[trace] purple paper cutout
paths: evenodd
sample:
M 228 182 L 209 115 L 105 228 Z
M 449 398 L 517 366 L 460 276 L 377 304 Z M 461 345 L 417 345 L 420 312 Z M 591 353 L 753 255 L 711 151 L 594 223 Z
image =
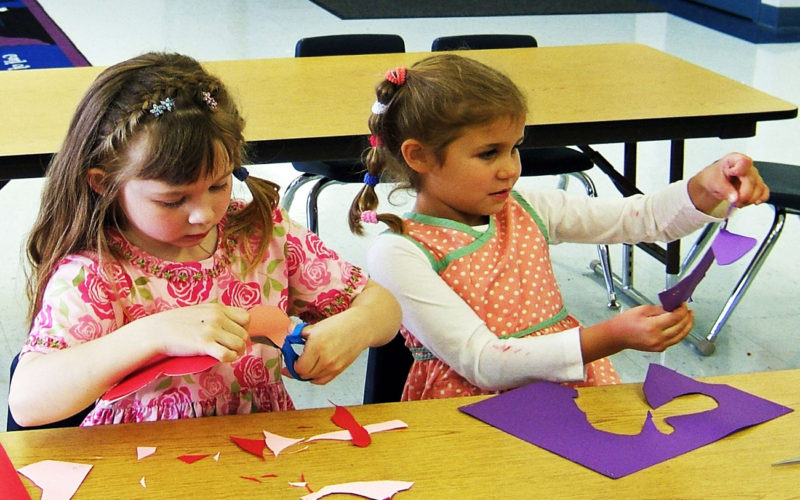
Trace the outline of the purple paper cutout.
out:
M 657 364 L 650 364 L 643 388 L 646 398 L 654 409 L 677 397 L 696 393 L 710 396 L 718 402 L 717 408 L 694 414 L 669 417 L 664 420 L 675 429 L 671 434 L 662 434 L 654 425 L 652 415 L 648 412 L 641 432 L 637 435 L 622 435 L 595 429 L 575 403 L 578 393 L 574 388 L 550 382 L 536 382 L 470 405 L 462 406 L 460 410 L 499 429 L 609 477 L 619 478 L 657 464 L 713 442 L 741 429 L 776 418 L 793 410 L 726 385 L 702 383 Z
M 670 288 L 659 293 L 658 296 L 663 308 L 667 311 L 672 311 L 679 307 L 682 303 L 688 301 L 691 297 L 694 291 L 704 277 L 714 260 L 714 252 L 712 247 L 705 254 L 698 265 L 687 275 L 681 280 Z
M 680 281 L 668 289 L 663 291 L 658 294 L 662 307 L 667 311 L 672 311 L 679 307 L 682 303 L 690 299 L 694 291 L 706 274 L 714 260 L 720 265 L 727 265 L 741 258 L 755 246 L 757 239 L 733 233 L 727 230 L 727 224 L 734 205 L 731 205 L 726 216 L 724 224 L 716 236 L 709 249 L 695 268 Z
M 758 241 L 754 238 L 729 232 L 726 228 L 727 222 L 719 232 L 711 244 L 716 262 L 722 266 L 730 264 L 741 258 L 755 246 Z

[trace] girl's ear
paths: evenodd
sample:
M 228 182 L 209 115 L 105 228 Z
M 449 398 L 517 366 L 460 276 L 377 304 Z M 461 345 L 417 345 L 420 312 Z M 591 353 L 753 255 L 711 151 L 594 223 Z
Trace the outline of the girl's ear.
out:
M 86 179 L 91 188 L 100 196 L 104 195 L 106 190 L 104 184 L 103 180 L 106 174 L 105 171 L 99 168 L 93 167 L 88 170 L 86 174 Z
M 415 171 L 421 173 L 425 173 L 435 166 L 434 156 L 431 153 L 421 142 L 415 139 L 406 139 L 401 145 L 400 149 L 406 163 Z

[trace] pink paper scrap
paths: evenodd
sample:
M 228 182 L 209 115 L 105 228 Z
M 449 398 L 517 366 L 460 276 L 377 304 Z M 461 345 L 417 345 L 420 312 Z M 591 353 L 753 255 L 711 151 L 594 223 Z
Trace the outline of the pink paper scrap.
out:
M 315 492 L 301 497 L 301 500 L 316 500 L 328 495 L 337 494 L 347 494 L 356 495 L 375 500 L 380 500 L 392 498 L 396 493 L 410 489 L 414 483 L 403 481 L 364 481 L 362 482 L 354 482 L 331 485 L 326 486 Z
M 50 460 L 44 460 L 23 467 L 17 470 L 37 485 L 42 491 L 41 500 L 69 500 L 76 492 L 92 468 L 93 465 Z

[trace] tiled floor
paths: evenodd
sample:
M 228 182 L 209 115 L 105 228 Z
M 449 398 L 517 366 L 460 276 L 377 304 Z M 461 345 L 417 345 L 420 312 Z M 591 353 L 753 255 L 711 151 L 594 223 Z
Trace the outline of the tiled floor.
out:
M 794 103 L 800 103 L 800 44 L 754 45 L 666 14 L 414 19 L 342 21 L 306 0 L 274 0 L 223 2 L 208 0 L 72 1 L 40 0 L 41 4 L 94 65 L 107 65 L 148 50 L 182 51 L 201 60 L 292 57 L 295 40 L 305 36 L 351 32 L 394 32 L 404 37 L 409 51 L 427 51 L 433 38 L 446 34 L 503 32 L 534 34 L 542 46 L 628 42 L 642 43 L 667 52 Z M 625 381 L 642 381 L 647 363 L 657 361 L 692 376 L 800 367 L 797 331 L 800 324 L 796 310 L 800 273 L 791 256 L 800 243 L 799 219 L 790 216 L 781 239 L 760 274 L 718 339 L 716 354 L 703 358 L 685 343 L 672 348 L 663 356 L 624 351 L 613 358 Z M 38 206 L 39 180 L 13 181 L 0 192 L 3 237 L 0 243 L 0 276 L 4 277 L 0 292 L 0 420 L 4 421 L 8 362 L 18 350 L 26 334 L 21 248 Z M 743 151 L 759 159 L 800 164 L 800 122 L 796 120 L 760 123 L 756 137 L 736 140 L 703 139 L 686 141 L 686 171 L 689 175 L 728 151 Z M 586 265 L 595 258 L 593 246 L 563 245 L 553 248 L 555 268 L 571 311 L 586 324 L 608 317 L 602 287 Z M 351 186 L 334 186 L 323 192 L 321 234 L 328 243 L 353 262 L 361 264 L 368 239 L 357 239 L 347 232 L 343 208 L 355 192 Z M 365 362 L 365 355 L 333 383 L 322 387 L 299 383 L 289 385 L 298 407 L 328 406 L 328 399 L 341 404 L 358 404 L 361 400 Z M 714 267 L 695 295 L 696 333 L 708 330 L 743 266 L 735 264 L 729 268 Z M 663 185 L 667 177 L 668 145 L 660 141 L 639 146 L 640 183 L 646 191 Z M 636 253 L 636 287 L 652 298 L 664 286 L 663 269 L 646 255 Z M 763 206 L 740 212 L 732 223 L 732 230 L 761 238 L 772 218 L 770 208 Z M 285 185 L 295 176 L 289 164 L 256 166 L 250 171 Z M 619 196 L 600 171 L 591 172 L 601 195 Z M 621 162 L 622 146 L 608 145 L 597 147 L 613 163 Z M 302 221 L 302 191 L 291 214 Z M 555 185 L 552 179 L 527 180 L 549 188 Z M 612 249 L 615 265 L 619 266 L 619 249 Z M 13 96 L 3 96 L 3 106 L 13 102 Z

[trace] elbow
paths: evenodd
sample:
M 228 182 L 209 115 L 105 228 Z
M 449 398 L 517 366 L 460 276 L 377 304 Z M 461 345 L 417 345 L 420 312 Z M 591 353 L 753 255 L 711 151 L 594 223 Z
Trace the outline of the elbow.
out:
M 13 418 L 13 421 L 17 423 L 20 427 L 30 427 L 44 424 L 45 422 L 38 421 L 35 414 L 27 408 L 24 400 L 25 398 L 20 396 L 20 391 L 15 391 L 12 382 L 8 396 L 8 405 L 9 419 Z

